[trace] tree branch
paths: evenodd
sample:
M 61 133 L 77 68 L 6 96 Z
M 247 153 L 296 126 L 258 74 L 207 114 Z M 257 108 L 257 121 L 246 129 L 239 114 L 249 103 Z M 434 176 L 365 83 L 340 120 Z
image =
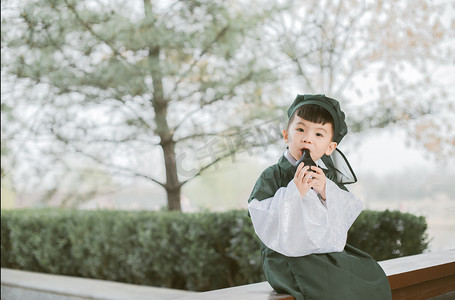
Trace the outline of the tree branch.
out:
M 220 133 L 215 133 L 217 132 L 213 133 L 200 133 L 186 136 L 175 140 L 175 143 L 178 143 L 183 142 L 183 141 L 192 139 L 202 137 L 218 136 L 221 134 Z
M 311 83 L 311 81 L 305 74 L 305 73 L 302 68 L 302 64 L 300 62 L 299 58 L 295 56 L 293 57 L 287 56 L 293 61 L 294 61 L 298 69 L 298 74 L 302 76 L 304 79 L 307 85 L 312 92 L 314 89 Z
M 79 153 L 84 156 L 91 159 L 96 162 L 103 166 L 108 168 L 109 169 L 113 169 L 117 172 L 121 172 L 120 174 L 128 175 L 132 176 L 146 179 L 155 183 L 165 188 L 165 184 L 161 182 L 156 179 L 144 174 L 136 172 L 128 168 L 123 167 L 121 166 L 109 165 L 97 157 L 93 155 L 86 153 L 84 153 L 84 151 L 73 144 L 75 148 L 76 153 Z
M 227 31 L 230 25 L 226 25 L 216 36 L 211 42 L 211 43 L 204 48 L 199 55 L 193 62 L 185 73 L 180 76 L 180 78 L 175 84 L 176 88 L 182 82 L 197 64 L 200 60 L 209 50 Z
M 73 13 L 75 17 L 84 28 L 101 43 L 105 43 L 111 50 L 112 51 L 114 56 L 122 59 L 120 61 L 126 65 L 130 65 L 131 64 L 127 61 L 126 61 L 124 56 L 120 53 L 113 43 L 114 42 L 104 39 L 93 30 L 92 26 L 82 19 L 72 4 L 68 3 L 68 0 L 64 0 L 67 5 L 67 6 Z M 133 72 L 140 76 L 143 75 L 135 68 L 134 67 Z
M 216 164 L 222 160 L 230 156 L 231 156 L 240 150 L 241 149 L 233 149 L 235 150 L 231 150 L 230 152 L 219 157 L 210 163 L 206 165 L 200 169 L 198 171 L 195 175 L 188 179 L 184 181 L 180 182 L 180 187 L 182 186 L 196 177 L 200 175 L 211 166 Z
M 122 57 L 122 56 L 116 48 L 112 45 L 111 41 L 108 41 L 104 39 L 96 33 L 90 25 L 82 19 L 76 10 L 75 7 L 66 0 L 65 1 L 65 2 L 67 6 L 73 13 L 76 18 L 83 26 L 87 30 L 95 37 L 100 41 L 106 43 L 113 52 L 115 56 L 119 56 Z
M 233 149 L 227 153 L 224 154 L 220 156 L 211 162 L 199 169 L 197 173 L 190 178 L 180 183 L 180 186 L 182 186 L 190 181 L 200 175 L 206 170 L 212 166 L 217 164 L 217 163 L 230 156 L 232 156 L 239 152 L 239 151 L 247 149 L 253 150 L 253 149 L 270 145 L 271 143 L 267 143 L 263 142 L 265 143 L 248 144 L 248 148 L 241 146 Z
M 228 92 L 220 94 L 216 94 L 213 99 L 200 103 L 200 106 L 192 111 L 186 114 L 184 118 L 173 128 L 173 132 L 176 132 L 182 124 L 189 120 L 192 115 L 198 112 L 203 108 L 216 102 L 221 100 L 226 97 L 234 95 L 234 89 L 240 85 L 252 78 L 253 73 L 251 70 L 246 76 L 242 78 L 232 86 Z

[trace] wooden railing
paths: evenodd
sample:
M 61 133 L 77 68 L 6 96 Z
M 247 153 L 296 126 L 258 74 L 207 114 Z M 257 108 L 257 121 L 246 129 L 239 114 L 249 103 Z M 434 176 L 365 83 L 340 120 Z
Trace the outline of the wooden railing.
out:
M 399 258 L 380 262 L 381 266 L 387 274 L 392 291 L 393 299 L 427 299 L 455 291 L 455 249 L 445 251 L 429 253 Z
M 153 299 L 174 299 L 202 300 L 206 299 L 223 300 L 231 299 L 242 300 L 293 300 L 293 296 L 276 294 L 267 282 L 263 282 L 201 293 L 128 284 L 116 282 L 49 274 L 7 269 L 2 268 L 1 276 L 2 290 L 2 299 L 53 299 L 58 300 L 81 299 L 103 300 L 108 299 L 126 299 L 130 300 Z M 387 275 L 390 283 L 394 300 L 401 299 L 410 299 L 414 300 L 425 299 L 437 296 L 437 300 L 455 299 L 455 249 L 444 251 L 417 255 L 388 260 L 379 262 Z
M 449 293 L 455 293 L 455 249 L 438 252 L 434 252 L 404 257 L 378 262 L 387 274 L 392 291 L 393 300 L 414 300 L 425 299 Z M 244 300 L 294 300 L 293 296 L 277 294 L 267 282 L 246 285 L 195 294 L 190 297 L 185 297 L 185 299 L 198 299 L 202 300 L 206 299 L 225 300 L 229 299 Z

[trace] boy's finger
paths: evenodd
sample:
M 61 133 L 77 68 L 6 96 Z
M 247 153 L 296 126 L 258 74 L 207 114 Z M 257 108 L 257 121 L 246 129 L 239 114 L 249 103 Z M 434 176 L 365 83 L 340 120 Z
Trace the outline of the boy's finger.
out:
M 295 178 L 299 178 L 298 177 L 300 173 L 300 172 L 304 166 L 304 164 L 302 161 L 297 167 L 295 174 Z
M 307 181 L 313 177 L 314 172 L 310 171 L 308 171 L 309 167 L 306 167 L 306 170 L 304 167 L 304 174 L 305 172 L 304 177 L 305 177 Z
M 300 171 L 299 175 L 298 176 L 298 177 L 301 182 L 304 178 L 306 174 L 309 167 L 307 166 L 305 167 L 303 167 Z
M 312 172 L 312 177 L 313 177 L 318 179 L 323 178 L 321 177 L 326 175 L 316 172 Z
M 310 177 L 307 182 L 307 183 L 310 187 L 314 187 L 315 186 L 317 182 L 314 178 Z
M 323 173 L 322 169 L 318 167 L 313 166 L 310 168 L 318 174 L 323 174 Z

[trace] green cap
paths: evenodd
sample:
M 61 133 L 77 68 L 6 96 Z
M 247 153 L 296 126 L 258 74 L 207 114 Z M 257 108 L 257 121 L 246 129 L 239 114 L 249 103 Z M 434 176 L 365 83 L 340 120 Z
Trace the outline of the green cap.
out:
M 312 95 L 304 94 L 306 95 L 298 95 L 292 104 L 289 108 L 287 114 L 290 119 L 295 111 L 300 107 L 304 105 L 311 104 L 317 105 L 322 107 L 330 113 L 333 118 L 334 122 L 334 136 L 333 140 L 339 144 L 348 131 L 347 126 L 345 122 L 345 115 L 343 111 L 341 111 L 340 105 L 338 101 L 334 99 L 327 97 L 324 94 Z

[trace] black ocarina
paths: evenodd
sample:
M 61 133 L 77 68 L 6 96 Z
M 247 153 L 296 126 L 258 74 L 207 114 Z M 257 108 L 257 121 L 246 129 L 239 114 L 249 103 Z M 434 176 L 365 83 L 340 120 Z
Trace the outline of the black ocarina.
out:
M 304 164 L 304 166 L 310 166 L 309 170 L 314 172 L 315 171 L 311 170 L 311 166 L 317 166 L 315 162 L 312 159 L 310 155 L 310 150 L 308 149 L 304 149 L 303 152 L 302 157 L 298 160 L 296 164 L 296 169 L 302 161 Z

